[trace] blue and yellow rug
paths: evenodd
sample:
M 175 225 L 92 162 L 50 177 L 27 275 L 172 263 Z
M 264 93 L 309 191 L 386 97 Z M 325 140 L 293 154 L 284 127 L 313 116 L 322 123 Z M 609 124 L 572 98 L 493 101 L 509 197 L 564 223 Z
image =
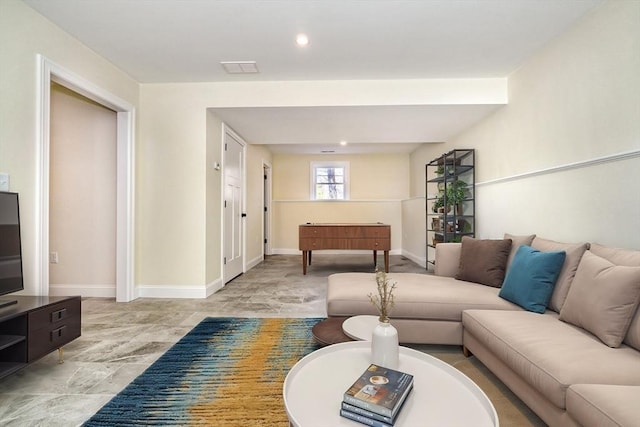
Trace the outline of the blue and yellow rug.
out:
M 199 324 L 87 421 L 84 426 L 193 425 L 224 426 L 288 426 L 282 395 L 282 386 L 287 372 L 298 360 L 318 347 L 311 336 L 311 329 L 321 318 L 296 319 L 273 319 L 207 318 Z

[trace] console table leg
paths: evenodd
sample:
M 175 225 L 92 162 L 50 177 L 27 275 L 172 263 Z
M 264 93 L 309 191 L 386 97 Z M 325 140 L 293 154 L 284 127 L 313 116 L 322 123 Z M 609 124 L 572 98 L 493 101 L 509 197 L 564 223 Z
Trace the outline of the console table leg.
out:
M 389 273 L 389 251 L 385 249 L 384 254 L 385 272 L 388 273 Z
M 304 250 L 302 252 L 302 259 L 303 275 L 306 275 L 307 271 L 307 257 L 308 251 Z
M 377 250 L 374 249 L 373 252 L 373 258 L 374 268 L 377 267 Z
M 63 364 L 64 362 L 64 351 L 62 347 L 61 347 L 59 348 L 58 349 L 58 364 Z

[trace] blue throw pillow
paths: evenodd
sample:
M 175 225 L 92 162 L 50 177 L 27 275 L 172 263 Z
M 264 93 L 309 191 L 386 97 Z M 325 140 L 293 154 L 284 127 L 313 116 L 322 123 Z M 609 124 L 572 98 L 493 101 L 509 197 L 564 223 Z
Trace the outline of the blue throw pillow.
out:
M 508 270 L 503 284 L 500 291 L 499 296 L 522 307 L 527 310 L 538 313 L 544 313 L 550 300 L 559 274 L 563 266 L 566 255 L 565 251 L 541 252 L 529 246 L 521 245 L 518 249 Z

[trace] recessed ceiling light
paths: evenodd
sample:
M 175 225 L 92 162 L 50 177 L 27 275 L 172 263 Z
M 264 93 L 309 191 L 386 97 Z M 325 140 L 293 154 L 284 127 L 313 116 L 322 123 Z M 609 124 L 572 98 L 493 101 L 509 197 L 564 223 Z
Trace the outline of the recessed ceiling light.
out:
M 296 36 L 296 44 L 299 46 L 306 46 L 309 44 L 309 40 L 307 35 L 302 33 Z
M 341 146 L 345 146 L 347 145 L 347 141 L 343 140 L 341 142 L 340 140 L 340 144 Z

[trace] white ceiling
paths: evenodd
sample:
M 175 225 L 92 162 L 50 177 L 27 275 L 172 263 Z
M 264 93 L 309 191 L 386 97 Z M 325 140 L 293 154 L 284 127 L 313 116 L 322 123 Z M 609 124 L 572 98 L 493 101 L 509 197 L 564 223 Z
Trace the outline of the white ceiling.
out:
M 425 106 L 419 106 L 301 107 L 245 108 L 213 108 L 212 110 L 235 130 L 241 129 L 241 135 L 248 141 L 258 144 L 268 144 L 273 152 L 284 153 L 320 153 L 333 150 L 339 154 L 349 154 L 373 152 L 411 152 L 421 144 L 442 142 L 457 134 L 459 130 L 470 126 L 499 107 L 495 105 L 455 105 Z M 338 145 L 341 140 L 348 141 L 347 147 Z
M 272 0 L 23 0 L 30 6 L 141 83 L 238 81 L 469 78 L 505 77 L 550 40 L 562 33 L 602 0 Z M 299 150 L 301 144 L 313 147 L 341 139 L 383 149 L 389 143 L 398 143 L 397 148 L 405 151 L 411 147 L 405 144 L 442 141 L 453 136 L 491 112 L 495 107 L 463 106 L 447 107 L 408 106 L 386 107 L 259 108 L 220 109 L 216 112 L 249 142 L 274 144 L 274 150 Z M 258 74 L 225 74 L 220 61 L 257 61 Z M 294 45 L 295 35 L 301 32 L 308 34 L 311 44 L 304 49 Z

